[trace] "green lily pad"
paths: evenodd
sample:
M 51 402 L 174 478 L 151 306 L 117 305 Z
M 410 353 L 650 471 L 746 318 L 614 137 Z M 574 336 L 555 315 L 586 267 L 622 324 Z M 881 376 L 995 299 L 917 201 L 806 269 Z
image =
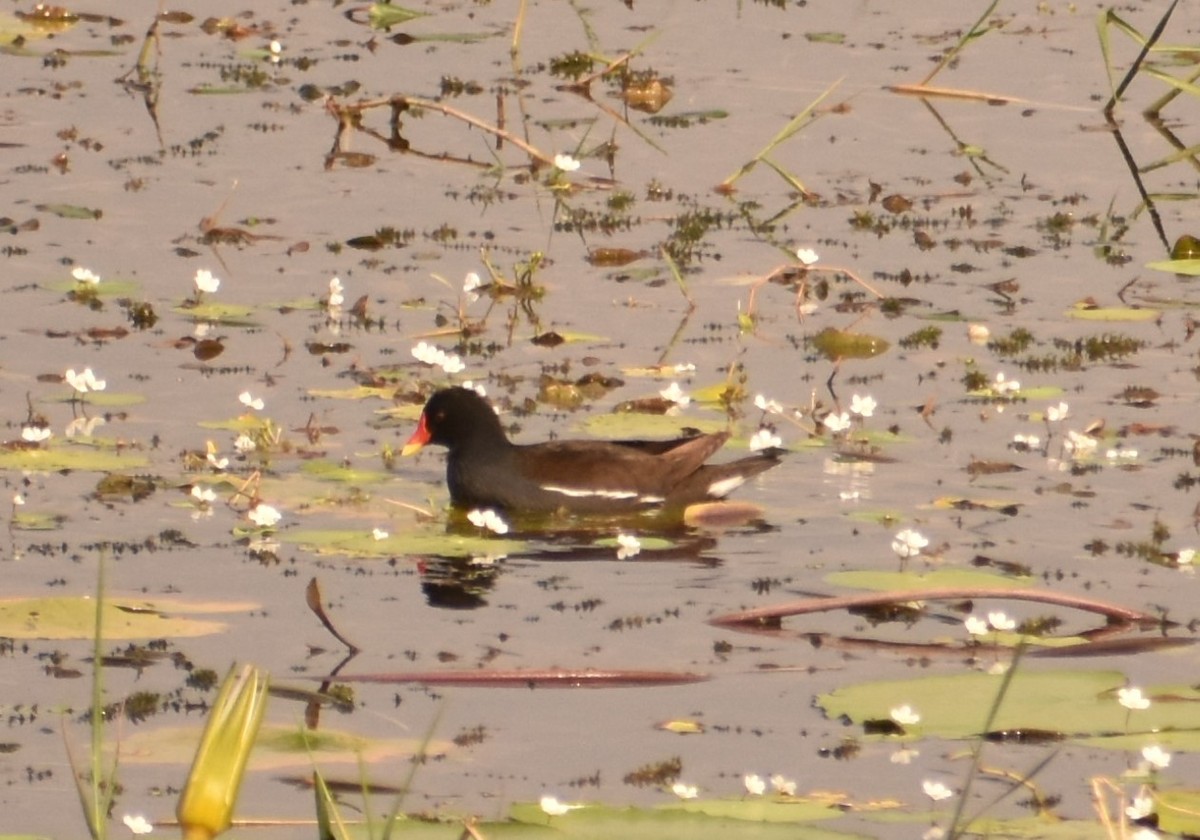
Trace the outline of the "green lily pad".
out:
M 19 511 L 12 518 L 12 527 L 17 530 L 28 531 L 50 531 L 59 529 L 67 518 L 63 515 L 48 513 Z
M 1069 317 L 1082 320 L 1110 322 L 1142 322 L 1155 320 L 1161 316 L 1161 310 L 1145 308 L 1123 307 L 1075 307 L 1068 310 L 1065 314 Z
M 871 335 L 826 328 L 811 338 L 813 347 L 829 359 L 869 359 L 886 352 L 890 346 L 889 342 L 883 338 Z
M 612 439 L 671 438 L 680 436 L 685 427 L 695 428 L 707 433 L 723 430 L 726 425 L 723 420 L 705 419 L 682 415 L 676 416 L 633 413 L 609 413 L 589 416 L 581 425 L 589 435 Z
M 1144 266 L 1149 269 L 1190 276 L 1200 276 L 1200 258 L 1185 258 L 1151 262 Z
M 23 639 L 92 639 L 95 631 L 95 600 L 88 597 L 65 597 L 28 598 L 0 601 L 0 636 Z M 227 625 L 218 622 L 169 617 L 145 601 L 106 599 L 103 605 L 103 636 L 105 640 L 196 637 L 221 632 Z
M 13 469 L 26 471 L 51 472 L 67 470 L 110 472 L 145 468 L 149 462 L 145 456 L 130 450 L 117 451 L 98 447 L 68 444 L 57 444 L 42 448 L 17 450 L 0 450 L 0 470 Z
M 388 473 L 378 470 L 370 470 L 352 467 L 326 460 L 310 460 L 304 462 L 301 467 L 301 472 L 323 481 L 333 481 L 352 485 L 371 484 L 377 484 L 392 480 L 393 476 Z
M 321 530 L 310 529 L 282 532 L 277 537 L 284 542 L 299 545 L 315 553 L 348 556 L 363 559 L 383 559 L 397 556 L 428 555 L 447 557 L 497 556 L 518 553 L 529 550 L 527 544 L 519 540 L 471 536 L 425 531 L 389 535 L 378 540 L 371 531 Z
M 427 16 L 427 13 L 412 10 L 385 2 L 376 2 L 369 7 L 367 19 L 371 28 L 387 31 L 392 27 L 423 17 Z
M 1158 817 L 1158 826 L 1159 831 L 1178 836 L 1200 836 L 1200 790 L 1192 789 L 1180 789 L 1178 790 L 1160 790 L 1155 793 L 1155 812 Z
M 75 205 L 58 203 L 34 205 L 37 210 L 50 213 L 61 218 L 83 220 L 96 220 L 101 218 L 104 213 L 100 210 Z
M 357 386 L 352 388 L 338 389 L 309 389 L 307 393 L 315 398 L 346 400 L 381 399 L 391 401 L 396 393 L 395 387 L 379 387 Z M 404 407 L 411 413 L 414 420 L 420 411 L 420 406 Z
M 1016 579 L 974 569 L 956 568 L 941 568 L 926 572 L 876 571 L 857 571 L 835 572 L 825 577 L 825 582 L 833 586 L 854 589 L 889 592 L 916 589 L 951 588 L 1005 588 L 1018 589 L 1033 585 L 1035 581 L 1029 578 Z
M 253 326 L 257 323 L 252 316 L 254 311 L 251 307 L 204 300 L 198 303 L 192 301 L 173 307 L 172 311 L 191 318 L 196 321 L 214 322 L 232 326 Z
M 651 838 L 687 838 L 691 840 L 735 840 L 739 838 L 803 838 L 807 840 L 846 840 L 848 834 L 808 825 L 798 830 L 798 825 L 836 818 L 842 813 L 831 806 L 810 803 L 798 798 L 791 803 L 764 798 L 757 801 L 691 800 L 654 809 L 624 808 L 593 804 L 571 810 L 560 816 L 548 817 L 536 803 L 516 803 L 510 807 L 510 819 L 530 827 L 544 826 L 556 836 L 603 839 L 618 837 L 636 840 Z M 502 836 L 515 836 L 507 829 Z
M 348 764 L 362 761 L 373 763 L 409 758 L 422 748 L 423 739 L 371 739 L 348 732 L 323 727 L 320 731 L 300 730 L 293 726 L 262 724 L 248 765 L 251 770 L 276 770 L 293 767 L 312 768 L 313 762 Z M 121 763 L 189 765 L 193 757 L 202 732 L 202 724 L 191 726 L 177 726 L 140 730 L 122 737 L 120 744 Z M 443 756 L 454 750 L 451 742 L 435 740 L 423 747 L 429 756 Z
M 1036 671 L 1023 664 L 1014 676 L 993 723 L 993 730 L 1052 733 L 1069 738 L 1085 738 L 1088 744 L 1126 750 L 1152 743 L 1167 744 L 1168 733 L 1200 745 L 1200 723 L 1193 704 L 1200 699 L 1200 692 L 1191 687 L 1142 689 L 1153 700 L 1149 709 L 1130 712 L 1117 701 L 1117 690 L 1126 686 L 1125 675 L 1115 671 Z M 953 738 L 978 737 L 1000 689 L 1003 677 L 980 672 L 947 676 L 928 675 L 909 680 L 871 682 L 842 688 L 818 697 L 816 702 L 831 720 L 844 716 L 857 724 L 890 718 L 890 709 L 906 703 L 921 715 L 920 723 L 904 727 L 909 734 Z M 1169 697 L 1172 702 L 1155 702 L 1155 696 Z M 1129 733 L 1115 738 L 1112 733 Z

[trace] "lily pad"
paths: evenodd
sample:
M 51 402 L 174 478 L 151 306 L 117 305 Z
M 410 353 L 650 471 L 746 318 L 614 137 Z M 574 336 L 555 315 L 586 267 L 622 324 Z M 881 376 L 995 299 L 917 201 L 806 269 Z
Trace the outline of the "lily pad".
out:
M 1156 309 L 1127 307 L 1075 307 L 1064 313 L 1069 317 L 1082 320 L 1110 322 L 1142 322 L 1155 320 L 1161 316 L 1161 311 Z
M 955 588 L 1011 588 L 1016 589 L 1031 586 L 1036 582 L 1032 579 L 1016 579 L 972 569 L 956 568 L 942 568 L 926 572 L 858 571 L 837 572 L 826 576 L 825 582 L 833 586 L 882 592 L 903 591 L 907 589 Z
M 1200 259 L 1196 258 L 1186 258 L 1161 261 L 1149 262 L 1145 267 L 1149 269 L 1191 276 L 1200 276 Z
M 889 342 L 883 338 L 871 335 L 826 328 L 811 339 L 813 347 L 830 359 L 869 359 L 886 352 L 890 346 Z
M 130 450 L 116 451 L 94 447 L 74 445 L 53 445 L 45 448 L 14 450 L 0 450 L 0 470 L 13 469 L 26 471 L 51 472 L 70 470 L 109 472 L 144 468 L 148 463 L 148 458 Z
M 257 323 L 252 316 L 254 311 L 250 306 L 204 301 L 197 303 L 190 301 L 172 308 L 174 312 L 191 318 L 196 321 L 211 322 L 234 326 L 253 326 Z
M 385 472 L 377 470 L 370 470 L 352 467 L 326 460 L 310 460 L 304 462 L 301 467 L 302 472 L 312 477 L 325 481 L 333 481 L 352 485 L 377 484 L 392 480 L 392 476 Z
M 690 416 L 657 415 L 634 413 L 610 413 L 592 415 L 583 422 L 582 427 L 589 435 L 612 439 L 671 438 L 680 436 L 685 428 L 694 428 L 706 433 L 724 430 L 726 424 L 723 420 L 698 418 Z
M 0 636 L 23 639 L 90 639 L 94 637 L 96 615 L 95 600 L 89 597 L 64 597 L 10 599 L 0 602 Z M 103 636 L 105 640 L 196 637 L 221 632 L 227 627 L 224 623 L 171 617 L 164 614 L 145 601 L 106 599 L 103 605 Z
M 320 554 L 349 556 L 362 559 L 383 559 L 397 556 L 428 555 L 447 557 L 498 556 L 528 551 L 528 545 L 522 541 L 497 538 L 477 537 L 428 531 L 389 535 L 377 540 L 371 531 L 319 530 L 286 531 L 278 536 L 281 541 L 298 545 Z
M 264 724 L 260 729 L 250 760 L 249 769 L 262 771 L 296 767 L 312 768 L 313 763 L 377 763 L 394 759 L 407 759 L 422 749 L 423 739 L 371 739 L 343 731 L 323 728 L 319 731 L 300 730 L 293 726 Z M 123 736 L 120 745 L 122 763 L 187 765 L 192 759 L 202 732 L 202 725 L 178 726 L 139 731 Z M 430 757 L 447 755 L 454 747 L 448 741 L 430 741 L 423 749 Z
M 1118 671 L 1036 671 L 1024 667 L 1013 678 L 993 723 L 994 731 L 1042 732 L 1065 738 L 1086 738 L 1089 744 L 1122 750 L 1151 743 L 1167 743 L 1163 737 L 1184 735 L 1194 744 L 1200 744 L 1200 725 L 1192 705 L 1200 696 L 1194 688 L 1180 689 L 1193 700 L 1184 703 L 1175 688 L 1143 689 L 1153 700 L 1149 709 L 1131 712 L 1118 702 L 1117 690 L 1126 686 L 1126 677 Z M 921 715 L 920 723 L 904 727 L 909 734 L 950 738 L 978 737 L 1001 687 L 1003 677 L 979 672 L 949 676 L 926 675 L 915 679 L 861 683 L 818 696 L 817 703 L 830 720 L 844 716 L 857 724 L 890 718 L 890 710 L 900 704 L 908 704 Z M 1153 702 L 1155 696 L 1170 697 L 1174 702 Z M 1113 737 L 1113 733 L 1131 733 L 1127 736 Z

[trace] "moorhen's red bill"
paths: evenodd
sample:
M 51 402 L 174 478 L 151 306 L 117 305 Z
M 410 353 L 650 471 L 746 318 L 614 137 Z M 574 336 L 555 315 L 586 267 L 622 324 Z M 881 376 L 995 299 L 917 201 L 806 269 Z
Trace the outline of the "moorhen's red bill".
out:
M 435 392 L 425 405 L 417 428 L 402 450 L 406 456 L 431 443 L 448 448 L 447 478 L 452 504 L 462 508 L 491 508 L 510 513 L 620 514 L 662 510 L 681 510 L 690 504 L 721 499 L 752 476 L 779 464 L 779 450 L 767 450 L 747 458 L 711 466 L 704 462 L 724 445 L 730 434 L 721 432 L 663 441 L 553 441 L 529 445 L 510 443 L 493 408 L 472 389 L 450 388 Z

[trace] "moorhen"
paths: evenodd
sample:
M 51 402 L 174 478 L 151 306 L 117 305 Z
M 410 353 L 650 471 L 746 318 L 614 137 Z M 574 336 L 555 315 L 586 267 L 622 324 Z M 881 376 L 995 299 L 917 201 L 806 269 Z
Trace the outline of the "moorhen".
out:
M 453 506 L 464 508 L 491 508 L 511 514 L 566 512 L 572 514 L 615 515 L 644 512 L 681 511 L 690 504 L 721 499 L 749 478 L 778 464 L 781 450 L 766 450 L 746 458 L 713 466 L 703 463 L 727 442 L 728 431 L 661 441 L 594 441 L 570 440 L 521 445 L 510 442 L 492 406 L 473 390 L 456 387 L 436 391 L 426 403 L 416 429 L 402 450 L 406 456 L 431 443 L 448 448 L 447 481 Z

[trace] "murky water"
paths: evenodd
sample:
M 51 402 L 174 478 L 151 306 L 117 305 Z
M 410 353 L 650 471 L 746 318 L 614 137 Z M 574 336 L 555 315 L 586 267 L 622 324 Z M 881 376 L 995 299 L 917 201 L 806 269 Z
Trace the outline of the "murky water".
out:
M 962 774 L 935 742 L 909 767 L 889 764 L 890 749 L 869 743 L 853 762 L 821 756 L 860 731 L 821 717 L 816 694 L 870 679 L 963 671 L 966 653 L 925 660 L 713 628 L 712 616 L 816 593 L 843 594 L 830 572 L 895 569 L 894 531 L 914 527 L 932 543 L 909 567 L 966 567 L 978 558 L 1026 565 L 1043 586 L 1192 621 L 1195 580 L 1183 570 L 1117 553 L 1120 541 L 1148 541 L 1155 521 L 1170 531 L 1163 554 L 1194 545 L 1194 498 L 1176 480 L 1190 471 L 1197 382 L 1188 281 L 1143 267 L 1167 255 L 1100 110 L 1109 91 L 1092 16 L 1062 2 L 998 12 L 1003 26 L 972 43 L 934 83 L 1016 98 L 1005 105 L 896 95 L 884 86 L 918 82 L 980 12 L 957 3 L 891 4 L 818 0 L 786 8 L 712 0 L 702 3 L 530 4 L 516 61 L 511 60 L 513 4 L 445 4 L 390 33 L 374 33 L 325 3 L 242 10 L 183 3 L 195 20 L 160 23 L 156 125 L 141 92 L 114 81 L 132 68 L 156 4 L 122 3 L 121 20 L 91 19 L 1 58 L 0 158 L 5 194 L 3 371 L 9 441 L 19 439 L 29 411 L 44 416 L 60 448 L 73 415 L 108 416 L 94 438 L 138 463 L 124 472 L 154 477 L 155 493 L 142 500 L 95 498 L 99 471 L 5 472 L 25 509 L 64 517 L 53 531 L 14 531 L 4 567 L 6 596 L 92 593 L 101 541 L 154 546 L 110 557 L 109 587 L 119 593 L 258 605 L 231 615 L 226 633 L 168 643 L 194 664 L 223 672 L 234 657 L 255 662 L 284 682 L 328 673 L 342 653 L 304 605 L 304 587 L 317 576 L 337 626 L 365 649 L 346 672 L 563 666 L 698 671 L 715 679 L 682 687 L 573 691 L 357 686 L 354 714 L 324 716 L 323 723 L 376 738 L 484 736 L 418 772 L 412 808 L 493 816 L 549 790 L 566 798 L 654 804 L 669 795 L 622 784 L 626 772 L 676 755 L 708 796 L 740 795 L 743 772 L 782 773 L 812 788 L 920 803 L 922 779 Z M 774 418 L 790 458 L 738 493 L 763 507 L 761 522 L 707 535 L 694 549 L 619 562 L 608 548 L 575 555 L 548 538 L 475 574 L 469 609 L 448 609 L 436 561 L 412 556 L 359 560 L 308 550 L 286 540 L 299 529 L 406 532 L 421 527 L 409 507 L 445 504 L 438 453 L 396 462 L 386 482 L 319 482 L 314 461 L 383 471 L 382 450 L 409 434 L 416 406 L 394 418 L 392 396 L 469 378 L 522 412 L 520 441 L 590 434 L 584 423 L 671 382 L 630 370 L 659 364 L 696 366 L 678 379 L 693 394 L 744 378 L 737 428 L 744 438 L 757 427 L 756 393 L 806 413 L 798 424 Z M 5 654 L 5 708 L 12 716 L 3 774 L 4 829 L 64 836 L 81 831 L 58 720 L 81 742 L 89 681 L 46 670 L 53 657 L 86 674 L 90 643 L 27 641 Z M 187 491 L 208 469 L 186 470 L 184 452 L 232 454 L 242 390 L 261 397 L 283 440 L 267 464 L 252 456 L 229 465 L 239 482 L 263 466 L 262 498 L 283 511 L 277 557 L 251 552 L 233 529 L 249 527 L 230 482 L 205 517 Z M 578 172 L 529 174 L 525 153 L 449 115 L 403 115 L 408 154 L 388 148 L 387 108 L 370 110 L 338 151 L 375 156 L 361 168 L 333 159 L 337 122 L 302 86 L 331 90 L 356 82 L 343 104 L 400 94 L 440 101 L 553 154 L 577 156 Z M 576 50 L 608 62 L 636 48 L 631 67 L 666 79 L 674 96 L 656 116 L 628 109 L 601 78 L 588 99 L 546 68 Z M 800 247 L 817 250 L 821 266 L 849 269 L 889 299 L 885 307 L 845 275 L 811 273 L 829 292 L 798 320 L 791 289 L 769 284 L 757 293 L 754 324 L 743 321 L 753 285 Z M 167 818 L 187 767 L 128 758 L 117 810 Z M 1167 240 L 1195 231 L 1197 170 L 1184 161 L 1146 171 L 1147 190 L 1180 198 L 1156 204 Z M 867 626 L 864 619 L 819 615 L 787 622 L 792 629 L 915 643 L 964 634 L 953 623 Z M 1173 155 L 1168 136 L 1138 114 L 1164 88 L 1142 78 L 1118 112 L 1125 141 L 1142 167 Z M 487 275 L 480 251 L 509 279 L 538 251 L 540 297 L 523 310 L 511 297 L 470 301 L 459 289 L 468 271 Z M 1051 784 L 1070 816 L 1088 817 L 1086 778 L 1123 769 L 1123 755 L 1074 749 Z M 312 799 L 262 772 L 250 780 L 244 816 L 308 818 Z M 250 314 L 206 327 L 224 352 L 201 362 L 192 275 L 206 267 L 222 280 L 204 302 L 251 307 Z M 1087 662 L 1123 671 L 1135 685 L 1175 682 L 1196 668 L 1194 650 Z M 880 404 L 851 434 L 871 434 L 872 459 L 816 430 L 810 411 L 846 410 L 855 392 Z M 764 162 L 723 195 L 715 190 L 827 89 L 816 119 L 768 156 L 814 195 L 808 201 Z M 809 343 L 824 328 L 849 329 L 889 341 L 886 354 L 835 366 Z M 113 700 L 139 690 L 199 699 L 168 663 L 108 675 Z M 543 375 L 571 382 L 592 372 L 624 382 L 570 411 L 537 401 Z M 1068 315 L 1087 298 L 1101 306 L 1152 305 L 1158 318 L 1097 323 Z M 409 351 L 421 338 L 464 355 L 466 371 L 452 376 L 416 362 Z M 108 385 L 84 410 L 71 404 L 62 372 L 90 366 Z M 1097 452 L 1072 468 L 1061 442 L 1096 419 L 1107 424 Z M 968 339 L 968 322 L 986 325 L 996 339 L 1024 327 L 1033 339 L 1016 355 Z M 1198 104 L 1182 96 L 1167 111 L 1169 133 L 1194 146 Z M 1077 360 L 1073 343 L 1101 336 L 1142 344 L 1136 352 Z M 1021 381 L 1016 401 L 970 394 L 969 373 Z M 367 322 L 319 307 L 335 275 L 345 284 L 346 309 L 365 295 Z M 102 275 L 97 309 L 70 299 L 74 265 Z M 120 728 L 127 740 L 200 715 L 172 712 Z M 133 327 L 117 297 L 150 303 L 159 318 L 151 329 Z M 588 263 L 596 247 L 647 252 L 620 269 Z M 686 716 L 708 726 L 701 738 L 656 731 L 656 723 Z M 711 402 L 681 409 L 678 425 L 726 420 Z M 372 780 L 398 784 L 407 768 L 401 757 L 370 766 Z M 346 243 L 391 227 L 400 243 L 369 252 Z M 677 247 L 692 310 L 657 252 Z M 235 41 L 199 24 L 223 13 L 249 32 Z M 1196 20 L 1180 14 L 1165 40 L 1196 42 Z M 711 222 L 691 244 L 675 224 L 686 213 Z M 1042 753 L 1027 746 L 1002 754 L 1013 767 L 1033 766 Z M 974 475 L 974 460 L 1016 463 L 1023 471 Z M 234 243 L 205 241 L 214 224 L 248 232 Z M 301 708 L 277 701 L 271 719 L 298 726 Z M 584 339 L 546 348 L 530 339 L 549 330 Z M 480 331 L 461 345 L 452 333 L 461 311 Z M 931 325 L 942 329 L 935 346 L 902 341 Z M 63 218 L 54 206 L 100 210 L 99 218 Z M 1052 427 L 1042 414 L 1062 400 L 1070 416 Z M 1010 446 L 1017 433 L 1043 439 L 1030 453 Z M 1195 760 L 1181 754 L 1171 772 L 1186 780 Z M 1136 50 L 1115 37 L 1122 69 Z M 278 65 L 263 56 L 273 39 L 283 46 Z M 1043 611 L 1011 604 L 1020 619 Z M 351 763 L 328 773 L 358 778 Z

